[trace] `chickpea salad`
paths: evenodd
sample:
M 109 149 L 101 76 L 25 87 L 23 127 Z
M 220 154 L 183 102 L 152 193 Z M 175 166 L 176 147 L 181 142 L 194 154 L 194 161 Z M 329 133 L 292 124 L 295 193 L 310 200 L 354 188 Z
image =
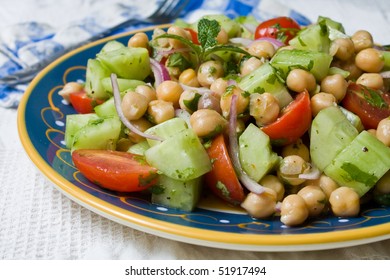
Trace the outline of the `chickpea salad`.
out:
M 312 219 L 326 215 L 349 217 L 358 216 L 365 203 L 374 203 L 380 206 L 390 206 L 390 53 L 385 46 L 378 46 L 368 31 L 358 30 L 353 34 L 346 34 L 342 24 L 329 18 L 320 16 L 316 23 L 301 28 L 292 18 L 280 17 L 260 22 L 249 16 L 231 19 L 223 15 L 208 15 L 191 24 L 178 20 L 167 29 L 155 28 L 150 39 L 143 31 L 133 34 L 126 45 L 116 40 L 108 41 L 96 55 L 88 60 L 85 82 L 68 82 L 59 93 L 77 112 L 66 117 L 65 143 L 71 152 L 73 162 L 83 176 L 100 187 L 121 193 L 141 192 L 150 197 L 152 203 L 185 211 L 193 211 L 206 191 L 217 199 L 245 210 L 252 218 L 263 219 L 278 217 L 286 226 L 299 226 Z

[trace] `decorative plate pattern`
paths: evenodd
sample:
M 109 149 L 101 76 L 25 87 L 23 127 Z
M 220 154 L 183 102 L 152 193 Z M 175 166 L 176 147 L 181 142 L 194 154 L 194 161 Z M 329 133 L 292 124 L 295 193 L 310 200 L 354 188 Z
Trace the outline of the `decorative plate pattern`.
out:
M 72 164 L 70 153 L 64 142 L 64 136 L 66 116 L 75 113 L 74 109 L 57 94 L 68 81 L 85 80 L 85 71 L 88 58 L 93 58 L 107 40 L 114 39 L 125 43 L 134 32 L 100 40 L 68 53 L 50 65 L 35 78 L 25 93 L 18 112 L 18 129 L 23 146 L 34 163 L 47 178 L 53 182 L 57 188 L 70 198 L 91 210 L 110 219 L 131 227 L 160 236 L 180 241 L 213 247 L 231 249 L 261 251 L 292 251 L 336 248 L 372 242 L 390 237 L 390 208 L 383 207 L 365 208 L 359 217 L 349 219 L 333 217 L 325 217 L 311 221 L 300 227 L 288 227 L 283 225 L 278 218 L 266 220 L 253 219 L 240 210 L 223 204 L 211 195 L 206 196 L 194 212 L 185 212 L 166 208 L 150 203 L 148 197 L 138 194 L 123 195 L 103 189 L 85 179 Z M 150 36 L 152 28 L 146 31 Z

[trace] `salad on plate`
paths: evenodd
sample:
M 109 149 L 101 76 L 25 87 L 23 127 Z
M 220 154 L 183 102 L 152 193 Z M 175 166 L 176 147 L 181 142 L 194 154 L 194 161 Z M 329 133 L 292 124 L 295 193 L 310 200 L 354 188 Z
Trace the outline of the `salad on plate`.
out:
M 126 45 L 114 40 L 108 41 L 96 55 L 88 60 L 85 82 L 67 82 L 59 93 L 79 113 L 66 116 L 65 144 L 71 151 L 73 163 L 87 179 L 103 188 L 122 193 L 141 192 L 149 195 L 152 203 L 191 212 L 202 199 L 202 193 L 211 192 L 216 198 L 245 211 L 254 218 L 263 219 L 278 216 L 286 226 L 299 226 L 313 218 L 329 215 L 351 217 L 359 215 L 362 203 L 373 203 L 390 206 L 390 98 L 389 87 L 390 53 L 382 46 L 377 46 L 368 30 L 359 30 L 351 35 L 345 33 L 342 24 L 326 17 L 319 17 L 316 23 L 302 28 L 292 18 L 280 17 L 258 23 L 253 17 L 229 18 L 223 15 L 208 15 L 191 24 L 179 20 L 167 28 L 156 28 L 151 39 L 143 32 L 134 33 Z

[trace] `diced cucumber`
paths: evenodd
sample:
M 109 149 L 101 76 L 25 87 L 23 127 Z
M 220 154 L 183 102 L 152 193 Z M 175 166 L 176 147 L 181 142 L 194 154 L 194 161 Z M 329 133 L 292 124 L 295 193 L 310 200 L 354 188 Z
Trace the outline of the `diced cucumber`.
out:
M 74 135 L 84 126 L 88 124 L 88 122 L 93 121 L 99 119 L 99 118 L 96 114 L 92 113 L 88 114 L 71 114 L 66 116 L 65 136 L 64 137 L 65 143 L 67 148 L 71 149 L 73 142 Z
M 164 175 L 159 175 L 159 181 L 158 188 L 152 193 L 151 200 L 152 203 L 160 205 L 185 211 L 192 211 L 195 207 L 200 197 L 201 192 L 202 188 L 202 178 L 200 177 L 194 179 L 189 181 L 182 181 L 176 180 Z
M 90 122 L 75 133 L 72 147 L 72 151 L 79 149 L 114 149 L 117 141 L 119 137 L 121 130 L 121 123 L 118 117 L 112 117 L 110 118 L 100 118 L 96 120 Z
M 343 33 L 345 33 L 345 30 L 342 24 L 328 17 L 320 16 L 319 16 L 317 20 L 317 22 L 324 22 L 328 27 L 339 31 Z
M 343 149 L 349 145 L 358 134 L 357 130 L 350 122 L 342 112 L 339 107 L 334 106 L 321 110 L 313 120 L 310 131 L 310 153 L 312 161 L 322 172 L 331 162 Z
M 305 69 L 310 72 L 314 75 L 317 81 L 321 81 L 328 73 L 333 57 L 327 53 L 295 49 L 290 50 L 284 49 L 285 50 L 278 51 L 273 57 L 270 62 L 273 67 L 277 69 L 280 73 L 283 79 L 287 79 L 286 78 L 289 72 L 293 69 L 298 68 Z
M 355 114 L 344 108 L 340 106 L 339 108 L 340 108 L 343 113 L 346 117 L 357 130 L 359 132 L 360 132 L 365 129 L 360 118 Z
M 111 40 L 106 43 L 100 51 L 101 52 L 107 52 L 115 50 L 121 48 L 125 47 L 125 45 L 120 42 L 115 40 Z
M 133 154 L 141 155 L 143 156 L 146 150 L 147 150 L 151 147 L 150 146 L 146 140 L 145 140 L 128 147 L 130 148 L 126 151 Z
M 101 104 L 94 107 L 94 110 L 97 115 L 102 118 L 107 117 L 118 116 L 115 106 L 114 99 L 113 97 L 112 97 L 108 99 L 108 100 Z
M 293 46 L 296 49 L 311 51 L 321 52 L 328 53 L 329 51 L 330 43 L 329 34 L 329 30 L 325 20 L 323 20 L 315 24 L 311 25 L 306 28 L 301 30 L 294 38 L 289 41 L 289 45 Z
M 188 129 L 188 126 L 185 120 L 181 118 L 173 118 L 171 119 L 166 121 L 152 127 L 146 130 L 145 133 L 148 134 L 158 136 L 162 138 L 163 139 L 167 139 L 171 137 L 176 135 L 178 133 L 187 129 Z M 153 146 L 160 143 L 160 142 L 155 140 L 147 139 L 149 146 Z
M 390 148 L 386 146 L 373 135 L 366 131 L 362 131 L 355 139 L 332 160 L 331 164 L 326 167 L 324 171 L 325 174 L 334 180 L 341 186 L 347 186 L 352 188 L 361 196 L 368 192 L 376 183 L 390 168 Z
M 146 83 L 144 82 L 139 80 L 129 79 L 118 78 L 117 80 L 120 93 L 126 90 L 133 90 L 139 85 L 143 85 Z M 112 87 L 111 79 L 110 77 L 106 77 L 101 80 L 102 85 L 106 92 L 110 93 L 111 94 L 113 92 Z
M 87 65 L 85 89 L 88 96 L 98 99 L 106 99 L 110 96 L 105 90 L 102 84 L 102 79 L 110 75 L 110 71 L 96 59 L 88 59 Z
M 205 149 L 197 136 L 192 129 L 187 129 L 177 133 L 171 137 L 167 138 L 162 142 L 149 148 L 145 153 L 145 157 L 148 163 L 156 168 L 168 177 L 181 181 L 188 181 L 194 179 L 203 175 L 211 170 L 211 162 Z
M 280 106 L 284 107 L 290 103 L 293 99 L 286 88 L 283 82 L 279 79 L 275 70 L 269 63 L 265 63 L 251 73 L 244 76 L 239 82 L 239 86 L 241 89 L 250 93 L 262 93 L 267 92 L 273 94 L 278 101 Z
M 104 65 L 113 72 L 117 74 L 119 78 L 133 79 L 138 80 L 144 80 L 151 72 L 148 49 L 144 48 L 135 48 L 123 47 L 115 50 L 99 53 L 97 55 L 97 59 Z
M 272 170 L 279 160 L 278 155 L 272 151 L 270 140 L 268 135 L 263 132 L 258 127 L 253 124 L 250 124 L 241 135 L 239 138 L 239 156 L 240 160 L 243 170 L 247 173 L 249 177 L 258 182 L 265 175 L 271 170 Z

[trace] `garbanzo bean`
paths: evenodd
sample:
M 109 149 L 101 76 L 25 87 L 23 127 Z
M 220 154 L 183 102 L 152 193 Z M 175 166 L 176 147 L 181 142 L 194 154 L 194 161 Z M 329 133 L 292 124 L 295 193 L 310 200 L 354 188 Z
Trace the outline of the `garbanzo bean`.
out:
M 358 215 L 360 208 L 360 201 L 359 196 L 352 188 L 341 186 L 332 192 L 329 199 L 332 211 L 336 216 L 345 217 L 350 217 Z
M 373 40 L 372 36 L 368 31 L 364 30 L 358 30 L 353 34 L 351 38 L 353 42 L 355 51 L 357 53 L 364 49 L 369 48 L 371 48 L 373 45 Z
M 252 217 L 257 218 L 265 218 L 269 217 L 274 214 L 275 210 L 276 202 L 276 195 L 275 191 L 271 189 L 265 188 L 264 192 L 260 194 L 257 194 L 250 192 L 240 206 L 245 209 Z
M 237 114 L 240 114 L 244 112 L 247 108 L 249 104 L 249 98 L 247 94 L 245 94 L 243 90 L 242 90 L 238 87 L 234 85 L 232 85 L 226 88 L 226 92 L 221 96 L 220 102 L 220 106 L 222 111 L 222 115 L 226 118 L 229 116 L 231 103 L 232 96 L 235 95 L 237 96 Z
M 337 104 L 337 100 L 335 96 L 332 94 L 324 92 L 320 92 L 314 95 L 313 95 L 310 102 L 312 114 L 314 116 L 316 116 L 321 110 L 331 106 L 335 106 Z
M 254 117 L 258 126 L 262 126 L 270 123 L 276 120 L 279 115 L 280 109 L 279 104 L 275 97 L 271 94 L 267 92 L 262 94 L 254 93 L 249 96 L 250 100 L 249 107 L 250 115 Z
M 219 78 L 223 77 L 224 73 L 224 71 L 222 63 L 218 61 L 210 61 L 203 62 L 198 69 L 197 78 L 201 86 L 206 87 L 210 87 L 210 86 L 213 82 Z
M 337 102 L 341 101 L 344 97 L 346 93 L 348 85 L 348 84 L 344 77 L 340 74 L 333 74 L 335 75 L 330 75 L 325 77 L 321 82 L 321 91 L 324 92 L 329 93 L 334 95 L 337 101 Z
M 379 122 L 376 131 L 376 137 L 387 146 L 390 147 L 390 117 L 384 119 Z
M 148 128 L 152 127 L 152 123 L 147 120 L 147 119 L 143 117 L 137 120 L 131 121 L 132 125 L 136 127 L 139 130 L 143 132 L 147 130 Z M 128 138 L 134 143 L 138 143 L 144 140 L 145 140 L 145 138 L 131 131 L 129 131 L 128 134 Z
M 240 72 L 242 76 L 244 76 L 252 72 L 261 66 L 263 63 L 259 58 L 255 57 L 250 57 L 250 58 L 245 60 L 242 64 L 240 68 Z
M 292 155 L 296 155 L 301 157 L 304 161 L 309 162 L 310 160 L 310 152 L 308 147 L 303 143 L 302 139 L 299 138 L 298 140 L 293 143 L 290 144 L 283 147 L 281 153 L 282 157 L 286 157 Z
M 128 40 L 128 47 L 133 47 L 148 48 L 149 44 L 149 40 L 147 35 L 143 32 L 139 32 L 135 34 Z
M 188 90 L 184 90 L 181 94 L 179 100 L 179 104 L 180 108 L 187 111 L 187 112 L 192 113 L 196 110 L 198 109 L 196 100 L 198 97 L 196 96 L 200 94 L 195 90 L 189 89 Z M 192 105 L 194 106 L 189 106 Z
M 180 74 L 179 78 L 179 82 L 185 85 L 193 87 L 199 87 L 200 84 L 199 83 L 197 78 L 197 74 L 194 69 L 190 68 L 187 69 L 186 69 Z
M 155 89 L 153 87 L 146 85 L 140 85 L 135 88 L 135 92 L 136 92 L 142 95 L 147 99 L 148 103 L 153 100 L 156 100 L 157 98 Z
M 82 91 L 84 88 L 85 87 L 81 84 L 76 82 L 69 82 L 64 85 L 64 86 L 58 93 L 62 98 L 68 102 L 70 102 L 70 94 Z
M 224 131 L 228 123 L 227 120 L 222 117 L 219 113 L 214 110 L 208 109 L 201 109 L 196 111 L 191 115 L 190 119 L 190 123 L 193 130 L 198 137 L 211 137 Z
M 364 73 L 357 79 L 356 83 L 370 88 L 377 89 L 383 89 L 384 85 L 384 81 L 382 77 L 379 73 Z
M 339 187 L 339 185 L 332 179 L 324 174 L 321 174 L 321 175 L 318 179 L 314 180 L 308 180 L 307 184 L 309 185 L 313 185 L 318 186 L 320 187 L 327 197 L 329 199 L 330 196 L 333 191 Z
M 376 193 L 383 194 L 389 194 L 390 192 L 390 170 L 389 170 L 379 179 L 375 186 L 374 190 Z
M 334 53 L 334 56 L 339 59 L 345 61 L 351 58 L 354 54 L 355 50 L 353 41 L 349 38 L 336 38 L 332 43 L 330 49 L 330 53 Z
M 136 92 L 130 91 L 125 94 L 123 98 L 121 103 L 121 107 L 125 117 L 130 121 L 139 119 L 140 118 L 144 115 L 147 110 L 148 106 L 148 101 L 145 96 L 142 95 Z
M 214 81 L 213 82 L 210 86 L 210 90 L 211 90 L 215 93 L 220 96 L 225 93 L 227 86 L 228 88 L 228 84 L 227 80 L 226 80 L 222 78 L 219 78 Z
M 172 102 L 168 102 L 163 100 L 152 100 L 148 105 L 147 113 L 148 113 L 150 119 L 153 123 L 158 124 L 170 119 L 172 119 L 175 115 L 175 110 L 173 105 Z
M 218 44 L 226 44 L 228 42 L 229 38 L 227 33 L 225 29 L 221 28 L 220 32 L 218 34 L 216 39 L 217 39 Z
M 372 48 L 368 48 L 361 51 L 356 55 L 355 60 L 356 65 L 361 69 L 366 72 L 373 73 L 377 73 L 381 71 L 384 66 L 384 59 L 382 55 L 379 50 Z
M 315 90 L 317 85 L 316 80 L 313 74 L 312 74 L 308 71 L 301 69 L 294 69 L 289 72 L 289 73 L 286 80 L 286 84 L 289 89 L 296 92 L 301 92 L 305 90 L 305 89 L 309 91 L 310 92 Z
M 319 186 L 308 185 L 308 186 L 303 187 L 298 193 L 299 197 L 300 196 L 304 199 L 309 212 L 309 216 L 313 217 L 317 216 L 321 214 L 325 208 L 326 202 L 327 202 L 327 198 L 325 194 Z
M 213 92 L 207 92 L 202 94 L 198 101 L 198 109 L 211 109 L 216 111 L 221 114 L 222 112 L 221 108 L 220 107 L 220 96 L 216 94 Z
M 276 194 L 276 200 L 278 201 L 282 201 L 285 193 L 285 190 L 284 186 L 281 182 L 278 177 L 274 175 L 273 175 L 270 174 L 266 175 L 261 179 L 259 183 L 266 188 L 274 190 Z
M 283 181 L 293 186 L 299 185 L 306 181 L 305 180 L 298 177 L 301 173 L 302 174 L 310 168 L 305 160 L 300 157 L 301 156 L 294 155 L 290 155 L 284 158 L 283 158 L 281 162 L 277 171 L 277 173 L 278 177 L 282 179 L 282 181 Z
M 309 211 L 307 207 L 304 199 L 300 196 L 296 194 L 289 194 L 291 195 L 286 196 L 282 202 L 281 209 L 281 222 L 289 226 L 296 226 L 301 224 L 307 219 L 309 215 Z
M 183 90 L 183 89 L 178 82 L 170 80 L 166 80 L 168 81 L 163 81 L 156 89 L 156 91 L 157 99 L 166 101 L 172 103 L 174 107 L 179 107 L 179 103 L 180 95 L 182 94 Z
M 169 27 L 167 31 L 168 34 L 172 35 L 176 35 L 190 40 L 191 38 L 189 33 L 184 29 L 178 26 L 174 26 Z M 169 38 L 168 41 L 171 47 L 175 49 L 185 48 L 187 46 L 184 44 L 177 39 L 173 39 Z
M 255 41 L 249 45 L 248 49 L 248 53 L 254 56 L 261 58 L 261 57 L 264 58 L 268 59 L 273 57 L 272 56 L 275 54 L 275 48 L 272 43 L 269 42 L 264 40 L 259 40 L 261 41 Z

